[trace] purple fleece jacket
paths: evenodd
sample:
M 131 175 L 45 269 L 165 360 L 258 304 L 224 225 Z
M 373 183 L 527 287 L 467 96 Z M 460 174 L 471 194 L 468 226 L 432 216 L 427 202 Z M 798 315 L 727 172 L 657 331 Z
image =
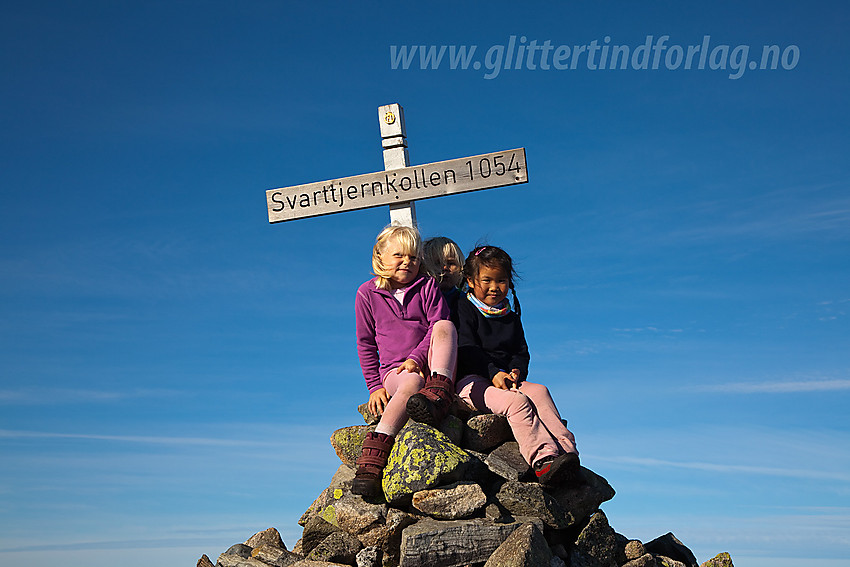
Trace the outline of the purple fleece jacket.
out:
M 430 337 L 434 323 L 449 318 L 449 311 L 436 282 L 433 278 L 420 275 L 409 285 L 401 305 L 390 291 L 377 288 L 374 278 L 362 284 L 357 291 L 355 303 L 357 349 L 362 370 L 370 394 L 383 387 L 381 378 L 389 369 L 397 367 L 408 358 L 415 360 L 422 370 L 427 366 Z

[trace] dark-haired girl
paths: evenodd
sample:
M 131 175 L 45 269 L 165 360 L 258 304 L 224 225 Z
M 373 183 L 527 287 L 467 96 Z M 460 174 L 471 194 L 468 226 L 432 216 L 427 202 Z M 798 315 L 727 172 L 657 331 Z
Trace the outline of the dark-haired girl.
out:
M 540 483 L 550 485 L 571 481 L 579 471 L 579 460 L 574 436 L 565 426 L 546 386 L 527 381 L 529 354 L 520 317 L 519 306 L 514 292 L 514 310 L 506 297 L 516 277 L 512 259 L 503 249 L 492 246 L 481 246 L 473 250 L 466 259 L 463 271 L 470 291 L 458 301 L 458 372 L 457 393 L 472 408 L 506 416 L 525 460 L 532 466 Z

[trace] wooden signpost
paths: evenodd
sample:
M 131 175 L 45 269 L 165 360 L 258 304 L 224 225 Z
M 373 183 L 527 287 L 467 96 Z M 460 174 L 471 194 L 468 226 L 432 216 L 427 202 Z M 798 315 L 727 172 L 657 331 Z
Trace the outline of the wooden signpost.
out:
M 397 103 L 378 107 L 385 171 L 370 173 L 282 188 L 273 189 L 266 191 L 269 223 L 274 223 L 385 205 L 389 205 L 391 222 L 412 226 L 416 226 L 415 201 L 446 195 L 525 183 L 528 179 L 524 147 L 414 166 L 410 166 L 402 108 Z

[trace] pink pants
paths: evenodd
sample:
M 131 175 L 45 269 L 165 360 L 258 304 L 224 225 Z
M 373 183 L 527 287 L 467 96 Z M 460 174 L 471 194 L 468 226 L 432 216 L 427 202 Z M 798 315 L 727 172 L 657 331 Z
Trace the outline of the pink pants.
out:
M 386 373 L 383 378 L 383 386 L 391 397 L 382 415 L 376 431 L 394 436 L 398 433 L 408 420 L 406 405 L 409 398 L 423 387 L 425 382 L 424 377 L 417 373 L 405 372 L 397 373 L 397 368 L 393 368 Z M 427 377 L 432 372 L 437 372 L 453 381 L 456 364 L 457 348 L 457 334 L 454 326 L 449 320 L 442 320 L 435 323 L 432 330 L 428 354 L 428 368 L 420 369 Z
M 521 454 L 530 465 L 544 457 L 555 456 L 564 453 L 577 453 L 574 436 L 563 423 L 547 387 L 539 384 L 523 381 L 517 390 L 504 390 L 494 387 L 490 380 L 476 375 L 467 375 L 457 383 L 458 394 L 469 406 L 479 411 L 486 411 L 506 416 L 520 449 Z

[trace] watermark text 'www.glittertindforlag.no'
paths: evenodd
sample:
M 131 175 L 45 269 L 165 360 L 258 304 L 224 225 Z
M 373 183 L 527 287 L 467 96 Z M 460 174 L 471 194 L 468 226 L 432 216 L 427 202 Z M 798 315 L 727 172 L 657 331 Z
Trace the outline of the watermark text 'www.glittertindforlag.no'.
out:
M 483 71 L 484 79 L 496 79 L 503 71 L 524 70 L 558 71 L 573 70 L 607 71 L 618 70 L 705 70 L 726 72 L 729 79 L 739 79 L 747 71 L 770 70 L 792 71 L 800 60 L 800 48 L 796 45 L 763 45 L 752 50 L 749 45 L 712 44 L 710 35 L 705 35 L 700 43 L 687 45 L 669 44 L 670 35 L 648 35 L 643 43 L 628 45 L 613 43 L 610 36 L 581 45 L 554 45 L 551 40 L 540 41 L 522 36 L 511 35 L 506 44 L 495 44 L 483 51 L 476 45 L 390 45 L 390 67 L 394 70 L 435 70 L 442 69 Z

